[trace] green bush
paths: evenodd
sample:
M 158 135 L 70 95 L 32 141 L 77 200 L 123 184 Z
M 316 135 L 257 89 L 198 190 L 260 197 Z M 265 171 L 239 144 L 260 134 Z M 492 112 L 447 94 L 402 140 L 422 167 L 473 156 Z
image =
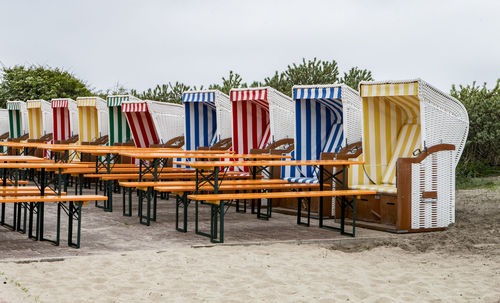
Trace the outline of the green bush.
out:
M 91 95 L 91 91 L 87 88 L 86 83 L 78 79 L 72 74 L 58 68 L 54 68 L 39 66 L 32 66 L 28 67 L 20 66 L 16 66 L 8 68 L 6 67 L 1 70 L 0 77 L 0 107 L 5 107 L 6 100 L 28 100 L 39 99 L 50 100 L 54 98 L 75 98 L 79 96 L 87 96 Z
M 500 173 L 500 142 L 500 78 L 493 89 L 488 89 L 485 84 L 478 86 L 475 82 L 470 85 L 456 87 L 454 84 L 450 94 L 461 101 L 467 110 L 469 117 L 469 135 L 459 164 L 457 167 L 457 180 L 491 175 Z

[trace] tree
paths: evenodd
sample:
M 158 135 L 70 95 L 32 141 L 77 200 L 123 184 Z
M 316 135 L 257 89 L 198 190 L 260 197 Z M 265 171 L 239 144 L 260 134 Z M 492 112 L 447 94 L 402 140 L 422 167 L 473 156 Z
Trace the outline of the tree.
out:
M 209 86 L 209 89 L 212 89 L 219 90 L 224 93 L 228 95 L 231 89 L 234 88 L 247 87 L 246 83 L 242 83 L 242 78 L 239 74 L 235 73 L 232 71 L 229 72 L 229 76 L 227 79 L 223 77 L 222 78 L 222 85 L 217 84 L 213 84 Z
M 316 59 L 306 61 L 304 57 L 301 64 L 292 63 L 292 65 L 288 65 L 286 71 L 279 73 L 277 70 L 272 77 L 268 77 L 264 79 L 264 85 L 272 87 L 287 95 L 291 96 L 293 85 L 323 84 L 334 83 L 338 83 L 338 74 L 339 76 L 338 66 L 335 60 L 329 61 L 324 61 Z
M 500 154 L 496 151 L 500 150 L 500 79 L 498 79 L 494 88 L 490 90 L 486 87 L 486 83 L 480 86 L 474 82 L 470 85 L 457 87 L 453 85 L 450 94 L 462 102 L 467 110 L 469 117 L 469 135 L 461 159 L 460 165 L 457 169 L 457 174 L 469 177 L 481 176 L 489 173 L 493 166 L 500 166 Z
M 183 92 L 191 89 L 191 87 L 183 83 L 177 82 L 176 81 L 174 85 L 170 82 L 166 84 L 158 85 L 153 89 L 149 88 L 149 89 L 140 93 L 133 89 L 131 90 L 131 94 L 141 99 L 151 100 L 164 102 L 177 103 L 182 103 L 182 96 Z M 196 90 L 196 86 L 192 88 Z
M 52 68 L 40 66 L 33 66 L 27 67 L 18 65 L 13 67 L 5 67 L 1 69 L 0 84 L 0 106 L 5 107 L 6 100 L 20 100 L 41 99 L 50 100 L 54 98 L 71 98 L 75 99 L 79 96 L 88 96 L 92 94 L 85 82 L 77 78 L 72 74 L 58 68 Z
M 360 69 L 357 67 L 353 67 L 346 73 L 345 71 L 343 76 L 340 80 L 341 83 L 343 83 L 356 90 L 358 90 L 359 83 L 362 81 L 373 81 L 372 72 L 365 69 Z

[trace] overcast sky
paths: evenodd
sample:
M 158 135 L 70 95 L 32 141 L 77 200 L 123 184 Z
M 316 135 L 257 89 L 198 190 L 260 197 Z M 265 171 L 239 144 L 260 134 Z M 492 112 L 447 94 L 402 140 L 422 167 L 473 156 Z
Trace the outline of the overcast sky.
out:
M 73 73 L 96 89 L 110 89 L 118 82 L 127 88 L 146 89 L 160 83 L 180 81 L 190 85 L 206 85 L 217 82 L 231 70 L 240 73 L 245 81 L 261 80 L 279 70 L 284 70 L 288 64 L 306 59 L 336 60 L 339 64 L 341 72 L 353 66 L 370 69 L 377 80 L 419 77 L 448 92 L 452 83 L 488 82 L 491 86 L 500 76 L 500 0 L 485 1 L 388 1 L 255 1 L 109 1 L 103 0 L 69 1 L 65 0 L 55 1 L 0 0 L 0 60 L 4 66 L 36 64 L 61 67 Z

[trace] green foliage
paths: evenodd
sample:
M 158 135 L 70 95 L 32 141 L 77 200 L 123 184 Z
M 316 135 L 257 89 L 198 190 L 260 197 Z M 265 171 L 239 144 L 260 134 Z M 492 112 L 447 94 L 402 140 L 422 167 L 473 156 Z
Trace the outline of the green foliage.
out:
M 353 67 L 346 73 L 345 71 L 343 76 L 340 80 L 341 83 L 343 83 L 356 90 L 358 90 L 359 83 L 362 81 L 371 81 L 375 80 L 373 79 L 371 71 L 369 71 L 365 69 L 362 70 L 357 67 Z
M 209 89 L 213 89 L 218 90 L 228 95 L 230 90 L 233 88 L 247 87 L 246 83 L 242 83 L 242 78 L 239 74 L 235 73 L 232 71 L 229 72 L 229 76 L 227 79 L 223 77 L 222 78 L 222 85 L 217 84 L 213 84 L 209 86 Z
M 464 86 L 460 85 L 458 88 L 454 85 L 452 86 L 451 95 L 460 100 L 467 110 L 469 117 L 469 134 L 459 166 L 457 168 L 457 178 L 468 178 L 494 174 L 497 170 L 493 168 L 500 165 L 500 126 L 500 78 L 493 89 L 488 89 L 485 84 L 478 86 L 475 82 L 470 85 Z
M 182 103 L 182 94 L 183 92 L 191 89 L 191 87 L 185 84 L 176 81 L 174 85 L 170 82 L 167 84 L 158 85 L 153 89 L 149 88 L 149 89 L 140 93 L 133 89 L 131 90 L 131 94 L 141 99 L 159 101 L 163 102 L 178 103 L 178 104 Z M 192 88 L 196 91 L 196 86 Z
M 373 80 L 371 71 L 359 69 L 358 67 L 353 67 L 341 78 L 339 78 L 339 71 L 337 62 L 335 60 L 329 61 L 324 61 L 316 59 L 306 61 L 304 57 L 301 64 L 295 64 L 289 65 L 285 71 L 280 73 L 277 70 L 273 76 L 265 78 L 263 84 L 266 86 L 270 86 L 278 90 L 287 95 L 291 96 L 292 92 L 292 86 L 297 85 L 330 84 L 339 83 L 343 83 L 357 90 L 358 85 L 360 81 L 368 81 Z
M 331 62 L 314 59 L 306 62 L 305 57 L 300 64 L 293 63 L 292 65 L 288 65 L 287 69 L 281 73 L 276 72 L 272 77 L 268 77 L 264 79 L 264 86 L 270 86 L 278 90 L 287 95 L 291 96 L 293 84 L 294 85 L 321 84 L 338 83 L 338 76 L 339 74 L 337 62 L 333 60 Z
M 85 82 L 76 78 L 73 74 L 58 68 L 51 68 L 40 66 L 32 66 L 28 67 L 20 66 L 15 66 L 9 68 L 5 67 L 1 69 L 0 86 L 0 106 L 5 107 L 6 100 L 19 100 L 42 99 L 49 100 L 53 98 L 61 98 L 68 97 L 74 99 L 79 96 L 90 96 L 91 92 L 88 88 Z
M 104 90 L 100 90 L 93 93 L 93 95 L 95 95 L 100 97 L 103 99 L 107 99 L 105 98 L 109 95 L 124 95 L 129 94 L 129 90 L 127 89 L 122 85 L 118 82 L 117 82 L 113 88 Z

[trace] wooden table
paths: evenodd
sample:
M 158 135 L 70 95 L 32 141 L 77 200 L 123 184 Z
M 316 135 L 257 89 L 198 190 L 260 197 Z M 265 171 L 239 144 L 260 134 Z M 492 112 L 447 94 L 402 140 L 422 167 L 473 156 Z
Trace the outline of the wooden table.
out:
M 201 186 L 205 184 L 211 184 L 214 188 L 213 194 L 218 194 L 218 189 L 222 181 L 218 178 L 221 167 L 227 170 L 230 167 L 244 166 L 250 168 L 252 176 L 255 180 L 258 171 L 265 167 L 298 166 L 317 166 L 319 169 L 319 190 L 322 191 L 325 189 L 325 182 L 331 181 L 337 183 L 343 190 L 347 189 L 346 177 L 345 173 L 349 165 L 364 164 L 364 161 L 344 160 L 304 160 L 268 161 L 262 160 L 260 161 L 201 161 L 191 162 L 190 166 L 196 169 L 197 173 L 196 190 L 196 194 Z M 338 230 L 338 227 L 328 226 L 323 223 L 323 207 L 324 200 L 322 196 L 319 199 L 319 227 L 328 228 Z M 332 175 L 324 168 L 327 166 L 334 166 L 338 168 Z M 342 197 L 342 211 L 344 211 L 345 197 Z M 255 213 L 254 206 L 255 202 L 253 199 L 252 204 L 252 213 Z M 337 177 L 341 174 L 341 178 Z
M 40 170 L 40 175 L 38 178 L 34 178 L 34 182 L 40 190 L 40 196 L 45 196 L 45 189 L 50 185 L 47 181 L 46 170 L 58 170 L 59 174 L 57 194 L 61 196 L 61 182 L 62 184 L 61 172 L 63 168 L 81 168 L 87 166 L 84 164 L 71 164 L 47 162 L 36 162 L 36 157 L 20 156 L 24 158 L 28 161 L 35 161 L 32 163 L 0 163 L 0 169 L 4 172 L 3 179 L 3 186 L 6 186 L 6 181 L 7 175 L 6 170 L 16 169 L 16 185 L 18 178 L 18 171 L 21 169 L 35 169 Z M 33 222 L 33 214 L 35 210 L 33 203 L 19 203 L 14 206 L 13 223 L 11 226 L 5 222 L 5 205 L 3 202 L 1 206 L 0 224 L 22 232 L 26 232 L 27 210 L 29 210 L 29 217 L 30 229 Z M 37 218 L 37 238 L 43 239 L 44 224 L 44 203 L 36 204 Z M 24 207 L 23 226 L 21 228 L 21 219 L 22 207 Z M 69 211 L 73 210 L 67 209 Z
M 162 171 L 162 167 L 167 167 L 168 163 L 174 159 L 222 159 L 226 158 L 247 159 L 263 159 L 267 160 L 274 159 L 281 159 L 292 158 L 289 156 L 261 154 L 233 154 L 225 152 L 221 153 L 206 153 L 206 151 L 182 151 L 184 152 L 172 153 L 138 153 L 122 152 L 121 155 L 133 158 L 139 159 L 140 170 L 139 177 L 139 181 L 142 181 L 142 176 L 150 172 L 153 176 L 153 182 L 158 181 L 158 176 Z M 155 214 L 151 218 L 151 199 L 153 199 L 153 206 L 156 206 L 156 194 L 153 198 L 153 189 L 149 186 L 146 192 L 147 207 L 145 216 L 143 215 L 142 206 L 142 196 L 139 197 L 139 215 L 141 224 L 150 225 L 151 220 L 155 219 Z M 193 160 L 188 163 L 184 162 L 176 162 L 178 164 L 191 166 L 191 163 L 195 163 Z

